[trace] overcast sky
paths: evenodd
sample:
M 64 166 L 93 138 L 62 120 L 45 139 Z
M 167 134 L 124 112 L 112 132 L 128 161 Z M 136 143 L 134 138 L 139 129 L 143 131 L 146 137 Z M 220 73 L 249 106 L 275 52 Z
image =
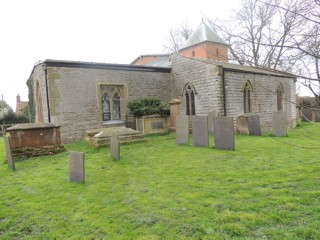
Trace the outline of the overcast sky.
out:
M 0 3 L 0 64 L 1 68 L 0 95 L 15 110 L 16 95 L 20 94 L 22 101 L 28 101 L 28 91 L 26 83 L 36 62 L 47 59 L 85 61 L 111 63 L 122 63 L 129 64 L 140 55 L 145 54 L 163 53 L 163 46 L 167 41 L 169 28 L 179 25 L 187 20 L 190 26 L 194 29 L 200 24 L 203 16 L 223 19 L 228 17 L 232 10 L 239 7 L 241 0 L 225 0 L 221 1 L 213 0 L 164 0 L 160 1 L 142 0 L 120 0 L 114 1 L 100 0 L 3 0 Z
M 169 29 L 187 20 L 190 26 L 194 29 L 200 24 L 202 16 L 223 18 L 229 15 L 231 10 L 239 5 L 241 0 L 226 0 L 222 1 L 210 0 L 164 0 L 160 1 L 140 0 L 119 0 L 115 1 L 99 0 L 4 0 L 0 2 L 0 64 L 1 68 L 0 91 L 0 96 L 15 109 L 16 94 L 20 94 L 22 101 L 28 101 L 28 91 L 26 82 L 31 73 L 34 64 L 40 60 L 48 59 L 86 61 L 112 63 L 123 63 L 128 64 L 141 54 L 163 53 L 163 46 L 168 36 Z

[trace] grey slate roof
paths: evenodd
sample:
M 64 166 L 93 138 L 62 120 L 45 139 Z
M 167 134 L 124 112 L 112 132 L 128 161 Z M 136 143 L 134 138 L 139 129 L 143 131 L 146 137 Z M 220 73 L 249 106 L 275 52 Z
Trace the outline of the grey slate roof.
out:
M 144 64 L 144 66 L 148 66 L 161 67 L 169 68 L 171 67 L 170 65 L 169 54 L 152 54 L 148 55 L 141 55 L 134 60 L 131 64 L 135 65 L 134 64 L 141 58 L 146 57 L 154 57 L 156 58 L 152 61 L 146 64 Z
M 196 45 L 203 42 L 211 42 L 218 43 L 226 45 L 228 45 L 222 38 L 218 36 L 217 32 L 202 21 L 201 23 L 184 44 L 180 50 L 183 49 Z
M 267 68 L 248 66 L 231 63 L 228 63 L 220 61 L 213 60 L 211 59 L 195 58 L 191 58 L 191 59 L 205 63 L 207 63 L 223 67 L 225 69 L 230 71 L 245 72 L 261 74 L 275 76 L 293 78 L 297 77 L 295 75 L 288 72 L 277 70 Z

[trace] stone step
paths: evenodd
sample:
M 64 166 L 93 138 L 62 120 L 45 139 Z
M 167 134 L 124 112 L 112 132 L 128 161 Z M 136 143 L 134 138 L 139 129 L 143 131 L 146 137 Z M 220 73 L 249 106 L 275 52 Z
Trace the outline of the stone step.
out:
M 98 129 L 90 130 L 86 131 L 85 137 L 89 142 L 91 146 L 98 147 L 106 146 L 110 144 L 110 140 L 113 133 L 114 133 L 115 131 L 118 136 L 120 143 L 139 142 L 144 141 L 144 135 L 141 133 L 135 130 L 130 128 L 120 127 L 111 127 L 113 128 Z

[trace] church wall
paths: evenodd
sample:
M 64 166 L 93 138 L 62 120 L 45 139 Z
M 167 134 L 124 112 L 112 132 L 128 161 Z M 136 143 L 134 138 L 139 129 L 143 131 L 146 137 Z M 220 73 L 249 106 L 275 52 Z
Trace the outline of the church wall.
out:
M 184 87 L 187 83 L 191 83 L 194 87 L 196 92 L 195 99 L 195 105 L 196 115 L 206 115 L 208 112 L 215 111 L 216 114 L 223 115 L 222 97 L 223 98 L 222 92 L 221 75 L 219 75 L 219 68 L 215 65 L 204 63 L 200 61 L 177 55 L 173 55 L 171 58 L 172 67 L 171 86 L 172 91 L 171 98 L 175 98 L 181 100 L 181 114 L 186 114 L 186 103 L 183 91 Z
M 262 131 L 271 131 L 271 128 L 273 112 L 277 111 L 277 96 L 276 92 L 277 86 L 281 83 L 284 90 L 283 110 L 286 112 L 287 116 L 288 127 L 296 127 L 296 120 L 297 116 L 295 104 L 295 84 L 293 78 L 289 78 L 249 73 L 227 71 L 225 72 L 226 94 L 226 110 L 228 116 L 233 116 L 235 121 L 238 116 L 244 115 L 243 96 L 243 86 L 246 81 L 250 81 L 253 89 L 251 102 L 252 110 L 251 114 L 257 114 L 260 116 L 260 120 Z
M 233 71 L 226 69 L 224 75 L 225 79 L 226 103 L 226 112 L 227 116 L 233 116 L 235 125 L 238 116 L 244 115 L 243 98 L 243 88 L 245 81 L 249 80 L 253 87 L 252 100 L 252 110 L 250 114 L 259 114 L 262 128 L 262 131 L 271 131 L 272 117 L 273 112 L 277 110 L 277 96 L 276 92 L 277 86 L 281 83 L 284 90 L 284 95 L 283 108 L 287 115 L 288 127 L 295 127 L 297 118 L 295 104 L 295 85 L 294 78 L 290 78 L 278 76 L 271 76 L 249 72 Z M 183 89 L 186 83 L 192 83 L 197 93 L 195 96 L 196 110 L 196 115 L 206 115 L 211 111 L 215 111 L 216 115 L 224 116 L 223 101 L 222 72 L 217 65 L 196 59 L 187 58 L 177 55 L 171 56 L 172 70 L 171 85 L 172 93 L 171 98 L 176 98 L 181 100 L 181 114 L 186 115 L 185 100 L 183 93 Z
M 83 68 L 59 67 L 48 67 L 48 80 L 50 108 L 51 122 L 61 125 L 61 136 L 64 143 L 73 141 L 82 138 L 85 130 L 103 127 L 101 104 L 100 88 L 101 84 L 122 85 L 125 92 L 125 99 L 120 100 L 126 103 L 131 100 L 142 97 L 152 97 L 159 98 L 164 103 L 168 103 L 170 99 L 169 86 L 169 73 L 146 72 L 136 71 L 114 70 Z M 122 105 L 122 119 L 128 119 L 131 127 L 133 124 L 133 117 L 129 115 L 127 109 L 123 110 L 123 105 L 126 109 L 126 104 Z
M 34 95 L 35 105 L 35 112 L 36 116 L 35 117 L 35 122 L 39 123 L 40 122 L 48 122 L 48 112 L 46 96 L 46 90 L 45 75 L 45 71 L 42 65 L 36 65 L 32 74 L 34 91 L 35 97 Z

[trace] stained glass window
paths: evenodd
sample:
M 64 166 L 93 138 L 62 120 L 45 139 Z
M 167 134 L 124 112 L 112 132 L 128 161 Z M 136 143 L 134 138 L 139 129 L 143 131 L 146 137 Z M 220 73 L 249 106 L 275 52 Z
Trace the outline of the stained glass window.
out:
M 106 91 L 102 97 L 102 109 L 103 121 L 107 121 L 111 120 L 110 107 L 110 97 L 108 93 Z

